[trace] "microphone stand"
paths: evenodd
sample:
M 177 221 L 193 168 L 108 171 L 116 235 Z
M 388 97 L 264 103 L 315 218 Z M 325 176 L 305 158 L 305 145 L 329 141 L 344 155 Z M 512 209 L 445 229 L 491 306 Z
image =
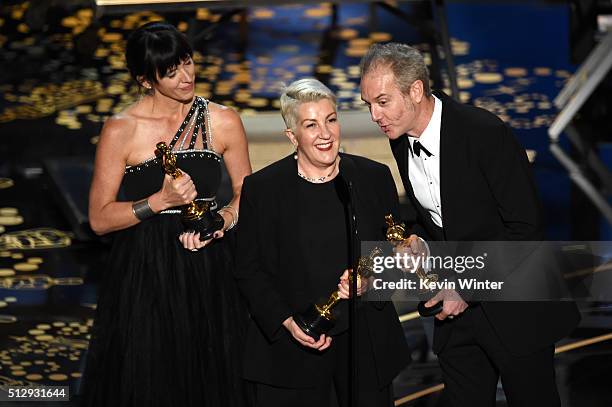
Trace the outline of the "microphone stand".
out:
M 357 326 L 358 322 L 357 313 L 357 283 L 358 277 L 357 270 L 359 254 L 359 239 L 354 204 L 355 201 L 353 185 L 352 181 L 348 181 L 347 184 L 349 198 L 347 203 L 347 207 L 349 230 L 350 233 L 348 237 L 349 249 L 349 256 L 351 267 L 351 280 L 350 313 L 349 311 L 350 319 L 349 331 L 351 340 L 350 347 L 350 364 L 351 374 L 349 382 L 350 406 L 358 406 L 358 370 L 357 366 L 358 332 Z
M 344 176 L 342 171 L 340 171 L 337 178 L 336 187 L 340 198 L 345 208 L 347 232 L 348 252 L 348 261 L 351 270 L 350 279 L 351 284 L 350 289 L 351 295 L 349 299 L 349 333 L 350 337 L 349 354 L 349 405 L 354 406 L 358 406 L 358 371 L 357 367 L 358 331 L 357 326 L 358 322 L 357 313 L 357 276 L 359 253 L 359 240 L 356 213 L 354 206 L 355 200 L 354 186 L 352 180 L 348 179 Z M 343 164 L 351 165 L 352 163 L 348 157 L 343 157 L 340 164 L 341 169 Z

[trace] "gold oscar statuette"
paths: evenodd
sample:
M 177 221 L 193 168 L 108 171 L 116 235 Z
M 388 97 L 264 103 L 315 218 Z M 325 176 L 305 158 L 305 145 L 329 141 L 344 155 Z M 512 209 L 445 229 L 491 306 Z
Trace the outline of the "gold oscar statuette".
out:
M 322 304 L 312 304 L 305 311 L 294 316 L 294 320 L 299 327 L 308 335 L 317 341 L 321 335 L 330 331 L 335 324 L 335 320 L 332 314 L 332 310 L 336 304 L 340 301 L 339 291 L 337 290 L 331 294 L 326 302 Z M 374 248 L 368 257 L 360 257 L 357 268 L 358 288 L 361 284 L 361 279 L 370 277 L 373 273 L 374 263 L 374 259 L 382 255 L 382 251 L 378 248 Z M 352 283 L 351 273 L 348 280 Z
M 200 240 L 204 241 L 212 237 L 213 233 L 222 228 L 224 224 L 224 220 L 218 213 L 211 210 L 211 203 L 207 201 L 202 201 L 194 200 L 181 208 L 181 216 L 183 224 L 186 230 L 192 230 L 200 234 Z M 159 142 L 156 146 L 155 155 L 161 159 L 163 168 L 165 173 L 176 179 L 183 175 L 182 171 L 177 167 L 176 159 L 176 155 L 170 150 L 165 142 Z
M 387 241 L 400 245 L 409 239 L 404 223 L 395 223 L 392 213 L 384 217 L 387 225 L 386 236 Z M 417 308 L 420 315 L 425 317 L 429 316 L 433 316 L 439 313 L 443 307 L 443 302 L 441 301 L 431 307 L 425 307 L 425 301 L 421 301 Z M 421 264 L 415 271 L 415 273 L 419 279 L 427 286 L 438 281 L 438 275 L 433 273 L 429 274 L 424 270 Z M 426 295 L 431 297 L 432 289 L 420 290 L 420 295 Z

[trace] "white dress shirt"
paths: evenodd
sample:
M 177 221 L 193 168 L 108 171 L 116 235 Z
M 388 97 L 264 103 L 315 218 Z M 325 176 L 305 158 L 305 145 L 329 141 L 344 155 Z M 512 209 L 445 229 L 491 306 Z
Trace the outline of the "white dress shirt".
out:
M 434 224 L 442 228 L 443 226 L 440 192 L 440 137 L 442 110 L 442 102 L 434 95 L 434 110 L 431 118 L 426 128 L 419 137 L 408 137 L 412 151 L 409 152 L 408 167 L 409 178 L 416 198 L 423 208 L 429 213 Z M 411 152 L 414 151 L 414 142 L 417 140 L 427 150 L 432 154 L 429 158 L 425 151 L 421 151 L 418 157 Z

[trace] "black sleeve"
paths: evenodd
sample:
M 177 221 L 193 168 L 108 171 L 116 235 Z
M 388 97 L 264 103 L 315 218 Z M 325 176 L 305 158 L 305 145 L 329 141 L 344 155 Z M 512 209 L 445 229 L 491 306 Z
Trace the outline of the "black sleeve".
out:
M 251 316 L 264 333 L 268 340 L 273 341 L 279 338 L 283 321 L 292 315 L 291 310 L 274 285 L 270 270 L 265 270 L 263 260 L 262 241 L 268 241 L 268 245 L 273 243 L 261 238 L 262 231 L 256 207 L 254 201 L 248 176 L 244 181 L 241 194 L 240 213 L 240 224 L 237 236 L 237 251 L 235 276 L 240 290 L 247 300 Z
M 508 241 L 539 241 L 543 239 L 542 212 L 532 173 L 525 150 L 516 139 L 508 125 L 500 121 L 497 128 L 483 135 L 480 145 L 483 149 L 479 153 L 481 170 L 496 204 L 505 229 L 504 238 Z M 494 242 L 466 242 L 460 245 L 456 254 L 476 255 L 482 253 L 488 253 L 486 273 L 480 275 L 480 279 L 503 281 L 532 255 L 533 248 L 511 245 L 506 248 Z M 463 290 L 462 297 L 469 299 L 476 295 L 476 290 Z M 457 274 L 457 278 L 463 277 Z
M 485 150 L 481 152 L 481 167 L 491 192 L 496 202 L 506 230 L 506 240 L 534 241 L 543 239 L 543 231 L 541 215 L 541 208 L 531 170 L 524 148 L 518 142 L 506 124 L 501 123 L 498 131 L 483 137 Z

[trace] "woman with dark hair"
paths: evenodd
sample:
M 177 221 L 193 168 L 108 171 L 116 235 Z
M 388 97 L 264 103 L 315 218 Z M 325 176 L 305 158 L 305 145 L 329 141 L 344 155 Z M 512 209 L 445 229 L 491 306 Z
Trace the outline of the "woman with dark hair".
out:
M 239 115 L 229 108 L 215 104 L 195 95 L 195 72 L 191 48 L 182 34 L 171 25 L 155 22 L 140 27 L 128 39 L 126 53 L 127 64 L 132 76 L 145 90 L 145 95 L 124 111 L 106 120 L 97 149 L 94 176 L 90 193 L 89 213 L 91 228 L 99 235 L 115 232 L 108 270 L 100 289 L 96 321 L 90 346 L 84 384 L 84 406 L 244 406 L 246 402 L 240 371 L 241 330 L 247 315 L 232 279 L 233 257 L 231 228 L 237 224 L 242 179 L 251 172 L 245 133 Z M 211 239 L 201 242 L 198 235 L 184 229 L 177 208 L 194 200 L 208 201 L 215 208 L 215 195 L 220 184 L 222 157 L 229 173 L 234 194 L 230 203 L 218 210 L 225 224 Z M 176 162 L 183 175 L 175 179 L 164 173 L 160 159 L 154 153 L 157 143 L 164 141 L 176 156 Z M 122 186 L 125 200 L 118 200 L 118 192 Z

